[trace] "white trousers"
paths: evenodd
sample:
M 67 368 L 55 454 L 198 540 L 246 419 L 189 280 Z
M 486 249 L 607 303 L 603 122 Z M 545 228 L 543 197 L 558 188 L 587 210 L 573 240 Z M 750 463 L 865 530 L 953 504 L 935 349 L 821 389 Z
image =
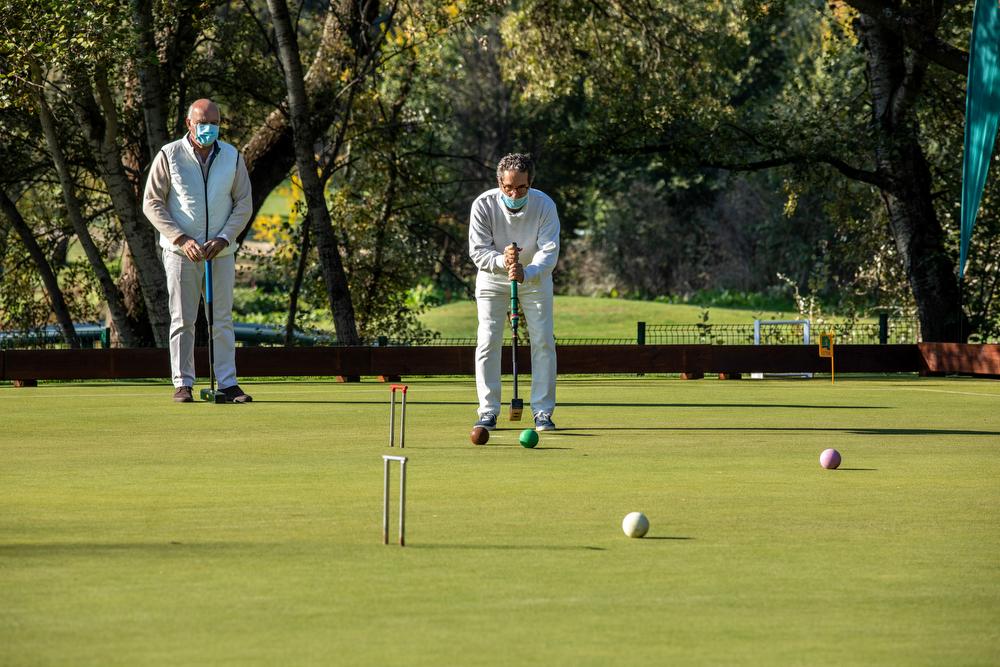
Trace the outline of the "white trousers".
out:
M 166 273 L 171 321 L 169 335 L 169 344 L 173 387 L 194 386 L 195 380 L 194 349 L 196 320 L 205 279 L 205 262 L 193 262 L 186 257 L 164 249 L 161 254 Z M 213 321 L 214 367 L 219 389 L 237 385 L 235 361 L 235 336 L 232 315 L 233 293 L 235 278 L 235 253 L 212 259 L 213 287 Z
M 476 379 L 480 416 L 488 412 L 500 416 L 501 398 L 501 353 L 505 328 L 509 326 L 507 315 L 510 304 L 510 286 L 493 282 L 480 276 L 477 280 L 476 293 L 478 320 L 476 359 Z M 531 341 L 531 381 L 530 402 L 533 415 L 541 412 L 552 413 L 555 407 L 557 367 L 553 323 L 553 282 L 549 279 L 533 285 L 518 284 L 518 297 Z

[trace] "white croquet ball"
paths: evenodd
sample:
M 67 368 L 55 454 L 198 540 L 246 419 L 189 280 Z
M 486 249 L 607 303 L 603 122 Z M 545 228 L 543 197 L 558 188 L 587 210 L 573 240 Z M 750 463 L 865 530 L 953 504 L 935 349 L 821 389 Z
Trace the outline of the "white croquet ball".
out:
M 646 516 L 640 512 L 631 512 L 625 516 L 622 522 L 622 528 L 625 535 L 631 538 L 641 538 L 646 535 L 649 529 L 649 522 Z

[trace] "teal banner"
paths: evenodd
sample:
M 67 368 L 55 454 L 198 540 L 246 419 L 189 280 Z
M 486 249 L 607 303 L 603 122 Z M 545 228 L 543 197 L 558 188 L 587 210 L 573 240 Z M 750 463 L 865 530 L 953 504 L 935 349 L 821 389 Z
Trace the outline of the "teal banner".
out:
M 976 0 L 969 54 L 961 211 L 961 223 L 959 281 L 963 278 L 972 231 L 976 220 L 994 146 L 1000 117 L 1000 3 L 996 0 Z

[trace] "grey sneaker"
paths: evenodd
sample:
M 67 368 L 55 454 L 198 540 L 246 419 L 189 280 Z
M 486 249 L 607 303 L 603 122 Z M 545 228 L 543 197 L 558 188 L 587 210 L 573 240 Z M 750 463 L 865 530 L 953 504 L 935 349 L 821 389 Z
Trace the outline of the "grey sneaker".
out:
M 180 403 L 193 402 L 192 388 L 187 386 L 176 387 L 173 396 L 173 401 Z
M 482 427 L 489 431 L 496 429 L 497 416 L 491 412 L 486 412 L 479 417 L 478 421 L 475 422 L 474 427 Z
M 553 431 L 557 429 L 551 418 L 551 413 L 543 412 L 539 412 L 534 415 L 535 425 L 535 431 Z

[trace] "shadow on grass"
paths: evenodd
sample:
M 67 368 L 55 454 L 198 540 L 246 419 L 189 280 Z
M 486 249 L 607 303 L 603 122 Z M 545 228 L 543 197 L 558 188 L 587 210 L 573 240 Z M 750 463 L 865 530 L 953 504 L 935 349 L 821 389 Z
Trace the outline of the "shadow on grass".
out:
M 559 407 L 588 407 L 593 406 L 597 407 L 656 408 L 747 408 L 752 409 L 765 408 L 821 410 L 881 410 L 892 409 L 888 406 L 858 405 L 800 404 L 744 403 L 667 403 L 588 402 L 584 403 L 558 403 Z
M 501 545 L 489 544 L 432 544 L 423 543 L 419 544 L 407 544 L 406 548 L 427 549 L 474 550 L 515 550 L 572 551 L 584 550 L 597 551 L 607 551 L 602 547 L 591 546 L 555 545 L 538 545 L 524 544 L 520 545 L 506 544 Z
M 169 552 L 212 551 L 221 551 L 235 549 L 243 549 L 249 546 L 260 546 L 260 543 L 202 542 L 163 541 L 165 542 L 133 542 L 111 543 L 65 542 L 34 544 L 0 544 L 0 557 L 35 556 L 81 556 L 124 554 L 130 554 L 138 552 L 156 552 L 165 553 Z
M 470 448 L 495 449 L 503 448 L 520 449 L 534 449 L 539 451 L 546 450 L 572 450 L 575 448 L 569 447 L 554 447 L 543 445 L 539 445 L 534 448 L 524 448 L 517 444 L 489 443 L 485 445 L 470 445 Z M 437 450 L 444 450 L 455 451 L 455 446 L 451 445 L 447 446 L 432 446 L 412 445 L 404 449 Z
M 873 468 L 839 468 L 836 470 L 843 471 L 876 471 L 879 469 Z
M 694 432 L 713 431 L 752 432 L 796 432 L 845 433 L 859 435 L 884 436 L 900 435 L 909 436 L 931 436 L 954 435 L 985 436 L 995 437 L 1000 435 L 999 431 L 981 431 L 958 429 L 936 429 L 847 427 L 841 428 L 829 427 L 669 427 L 564 427 L 560 432 L 564 435 L 572 435 L 576 431 L 653 431 L 676 432 L 690 431 Z
M 169 382 L 162 379 L 133 379 L 129 380 L 39 380 L 39 387 L 56 388 L 101 388 L 112 389 L 124 387 L 152 387 L 161 388 L 166 392 L 172 393 L 174 389 Z M 32 389 L 37 387 L 24 388 Z
M 647 540 L 694 540 L 695 538 L 687 536 L 653 536 L 647 535 L 640 539 Z
M 888 406 L 854 405 L 775 404 L 759 403 L 639 403 L 617 402 L 570 403 L 559 403 L 559 408 L 575 407 L 659 408 L 737 408 L 758 409 L 762 408 L 818 410 L 881 410 L 892 409 Z M 254 398 L 254 403 L 293 404 L 330 404 L 353 405 L 388 405 L 388 400 L 345 400 L 323 399 L 276 399 Z M 465 401 L 421 401 L 408 399 L 407 405 L 465 406 L 475 412 L 476 403 Z

